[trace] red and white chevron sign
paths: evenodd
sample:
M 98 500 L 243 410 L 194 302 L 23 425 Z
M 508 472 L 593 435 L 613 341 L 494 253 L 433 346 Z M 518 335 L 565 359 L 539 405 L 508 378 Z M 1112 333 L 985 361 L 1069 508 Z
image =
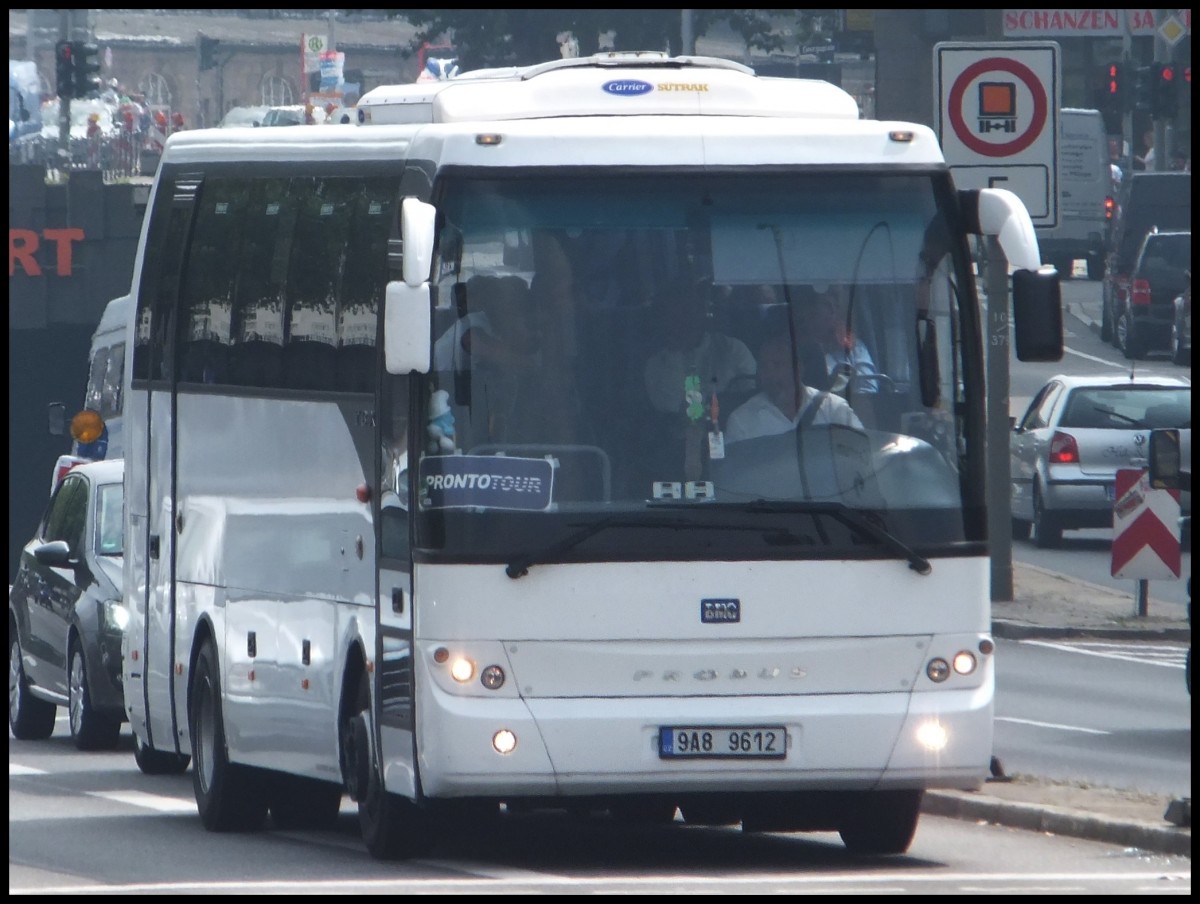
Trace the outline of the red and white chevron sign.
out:
M 1150 487 L 1147 470 L 1142 469 L 1120 469 L 1116 473 L 1111 573 L 1113 577 L 1139 580 L 1178 579 L 1181 572 L 1180 499 L 1178 490 L 1154 489 Z

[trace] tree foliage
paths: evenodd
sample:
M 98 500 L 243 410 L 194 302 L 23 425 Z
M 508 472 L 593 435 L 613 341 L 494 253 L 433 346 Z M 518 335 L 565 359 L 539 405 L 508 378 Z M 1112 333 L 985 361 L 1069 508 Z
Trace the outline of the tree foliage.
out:
M 528 65 L 561 57 L 559 36 L 569 32 L 578 42 L 581 57 L 600 51 L 602 39 L 607 50 L 665 50 L 673 54 L 681 53 L 682 9 L 491 9 L 407 9 L 390 11 L 394 17 L 402 18 L 418 29 L 406 52 L 415 55 L 423 43 L 450 43 L 455 49 L 461 70 L 501 66 Z M 693 36 L 701 37 L 720 23 L 742 38 L 748 47 L 766 52 L 782 49 L 786 45 L 780 27 L 785 25 L 792 33 L 791 42 L 809 40 L 820 22 L 832 23 L 836 10 L 783 10 L 715 9 L 691 11 Z

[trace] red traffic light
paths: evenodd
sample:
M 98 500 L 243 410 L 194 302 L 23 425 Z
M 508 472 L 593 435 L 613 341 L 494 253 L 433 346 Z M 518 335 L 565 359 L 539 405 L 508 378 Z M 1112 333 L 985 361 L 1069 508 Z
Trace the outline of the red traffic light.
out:
M 1172 82 L 1175 77 L 1175 71 L 1173 66 L 1169 65 L 1164 65 L 1160 71 L 1160 77 L 1163 81 Z

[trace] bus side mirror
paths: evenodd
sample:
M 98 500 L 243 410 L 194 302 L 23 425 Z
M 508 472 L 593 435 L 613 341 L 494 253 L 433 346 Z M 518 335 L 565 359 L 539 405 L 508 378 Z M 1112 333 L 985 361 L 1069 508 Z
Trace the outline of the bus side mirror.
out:
M 1018 360 L 1032 362 L 1059 362 L 1063 355 L 1063 322 L 1060 277 L 1053 267 L 1045 267 L 1036 270 L 1018 269 L 1012 275 L 1012 300 L 1015 349 Z
M 1181 489 L 1181 451 L 1179 430 L 1175 428 L 1159 428 L 1151 431 L 1149 441 L 1149 481 L 1152 488 L 1159 489 Z
M 428 282 L 414 288 L 404 281 L 388 282 L 385 293 L 385 306 L 383 330 L 385 367 L 389 374 L 428 373 L 431 365 L 431 349 L 432 315 L 430 289 Z
M 402 200 L 401 224 L 403 263 L 403 280 L 410 287 L 417 287 L 429 281 L 436 233 L 436 207 L 409 196 Z

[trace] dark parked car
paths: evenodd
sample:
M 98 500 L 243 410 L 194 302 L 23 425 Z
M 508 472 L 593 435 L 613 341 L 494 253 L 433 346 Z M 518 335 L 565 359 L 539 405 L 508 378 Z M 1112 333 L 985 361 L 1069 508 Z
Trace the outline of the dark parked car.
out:
M 1186 287 L 1173 301 L 1174 312 L 1170 345 L 1173 363 L 1185 366 L 1190 366 L 1190 328 L 1191 324 L 1190 295 L 1190 267 L 1186 275 Z
M 9 722 L 12 735 L 19 740 L 45 739 L 53 733 L 57 706 L 67 707 L 71 735 L 79 749 L 115 748 L 125 716 L 121 677 L 121 645 L 128 614 L 121 601 L 121 575 L 123 556 L 123 460 L 109 460 L 78 465 L 66 473 L 56 488 L 34 536 L 22 549 L 18 571 L 10 592 L 10 623 Z
M 1153 228 L 1143 240 L 1136 256 L 1130 275 L 1128 288 L 1115 302 L 1114 344 L 1129 359 L 1140 358 L 1153 351 L 1170 351 L 1175 317 L 1175 299 L 1187 286 L 1190 263 L 1190 231 L 1159 231 Z
M 1102 287 L 1101 340 L 1115 343 L 1118 303 L 1123 301 L 1130 288 L 1130 275 L 1143 238 L 1155 226 L 1161 231 L 1190 230 L 1191 172 L 1139 172 L 1125 175 L 1118 196 Z

